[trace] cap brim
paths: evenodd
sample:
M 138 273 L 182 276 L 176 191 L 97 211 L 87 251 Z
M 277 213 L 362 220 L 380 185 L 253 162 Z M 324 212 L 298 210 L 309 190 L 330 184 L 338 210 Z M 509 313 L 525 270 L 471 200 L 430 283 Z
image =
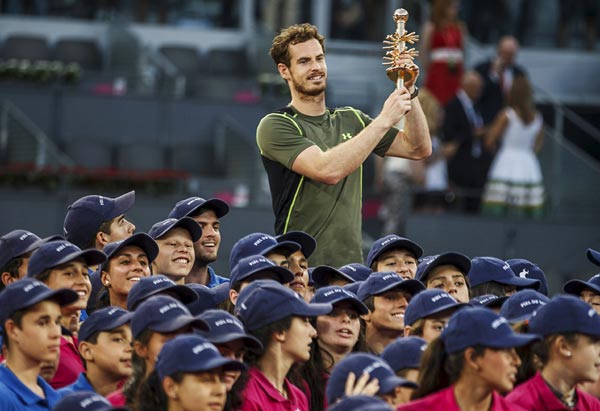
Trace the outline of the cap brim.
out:
M 166 333 L 174 332 L 184 327 L 189 326 L 204 331 L 208 331 L 209 327 L 205 321 L 199 318 L 188 315 L 181 315 L 174 320 L 169 322 L 162 323 L 157 325 L 152 325 L 151 328 L 154 331 Z
M 516 276 L 510 278 L 499 280 L 492 280 L 498 283 L 505 285 L 511 285 L 517 287 L 527 288 L 531 288 L 537 290 L 540 285 L 540 281 L 536 279 L 529 279 L 517 277 Z
M 390 250 L 395 249 L 404 249 L 408 250 L 415 255 L 418 260 L 423 254 L 423 249 L 416 243 L 410 240 L 403 238 L 405 239 L 398 239 L 387 244 L 380 250 L 369 260 L 367 264 L 369 267 L 372 266 L 373 262 L 379 258 L 382 254 Z
M 205 203 L 201 206 L 197 208 L 208 207 L 212 208 L 215 212 L 218 219 L 224 216 L 229 213 L 230 209 L 229 205 L 224 201 L 216 198 L 212 198 L 205 201 Z
M 378 290 L 370 295 L 378 295 L 390 290 L 398 288 L 399 289 L 403 289 L 409 292 L 414 296 L 421 291 L 425 290 L 425 287 L 420 281 L 412 279 L 408 279 L 400 282 L 393 283 L 382 289 Z
M 600 252 L 592 249 L 590 248 L 588 248 L 586 253 L 589 260 L 594 264 L 600 266 Z
M 341 298 L 330 301 L 329 300 L 329 304 L 335 305 L 343 302 L 347 302 L 351 304 L 356 310 L 359 315 L 365 315 L 369 313 L 369 310 L 366 305 L 359 300 L 357 296 L 356 299 L 349 297 L 345 296 L 347 297 L 341 297 Z
M 583 290 L 588 289 L 600 295 L 600 286 L 595 285 L 595 284 L 580 280 L 575 279 L 569 281 L 563 285 L 563 289 L 566 293 L 574 295 L 579 296 Z
M 289 241 L 297 243 L 301 246 L 301 250 L 305 257 L 308 258 L 313 254 L 317 246 L 317 242 L 313 237 L 306 233 L 301 231 L 291 231 L 284 234 L 278 236 L 275 238 L 279 241 Z
M 28 306 L 34 305 L 42 301 L 52 300 L 59 304 L 61 307 L 69 305 L 73 303 L 79 299 L 78 293 L 71 289 L 63 288 L 54 290 L 54 289 L 47 290 L 37 295 L 34 299 L 29 302 Z
M 148 258 L 148 262 L 152 263 L 157 256 L 159 252 L 159 248 L 155 241 L 148 235 L 144 233 L 136 233 L 121 242 L 111 253 L 107 255 L 107 261 L 113 257 L 117 252 L 127 246 L 132 245 L 137 246 L 143 250 Z
M 213 344 L 221 344 L 226 343 L 237 340 L 242 340 L 245 346 L 254 351 L 262 350 L 263 346 L 261 342 L 256 338 L 250 334 L 240 333 L 229 333 L 221 335 L 214 337 L 210 336 L 210 332 L 205 333 L 205 337 Z
M 88 266 L 94 266 L 102 263 L 106 261 L 106 256 L 103 252 L 96 249 L 87 249 L 77 252 L 68 254 L 54 264 L 53 267 L 72 261 L 79 258 L 83 258 Z
M 486 347 L 495 348 L 510 348 L 523 346 L 540 339 L 540 336 L 533 334 L 522 334 L 512 333 L 514 334 L 499 338 L 485 344 Z
M 313 280 L 317 285 L 322 286 L 329 284 L 332 275 L 336 275 L 346 279 L 351 283 L 354 283 L 355 281 L 352 277 L 330 266 L 322 265 L 314 268 L 312 275 Z
M 380 388 L 377 394 L 387 394 L 395 390 L 396 387 L 418 388 L 418 384 L 395 375 L 392 375 L 379 382 Z
M 127 213 L 133 206 L 135 202 L 135 191 L 131 191 L 116 198 L 115 199 L 115 205 L 108 217 L 107 220 L 111 219 L 123 214 Z
M 288 241 L 283 241 L 265 249 L 260 255 L 265 256 L 271 253 L 276 250 L 280 250 L 284 251 L 283 255 L 288 256 L 295 252 L 300 250 L 301 248 L 300 244 L 294 242 Z
M 471 266 L 471 260 L 464 255 L 459 253 L 449 252 L 439 256 L 432 262 L 426 266 L 418 280 L 425 282 L 427 278 L 433 269 L 440 266 L 445 265 L 451 265 L 456 267 L 464 274 L 466 279 L 467 274 L 470 270 Z
M 195 302 L 199 297 L 197 293 L 193 290 L 185 285 L 178 284 L 172 286 L 160 289 L 155 292 L 144 297 L 145 299 L 153 295 L 160 294 L 165 294 L 173 296 L 184 304 L 189 304 Z
M 299 309 L 292 313 L 292 315 L 298 316 L 315 317 L 327 314 L 331 312 L 333 307 L 332 304 L 326 303 L 305 303 L 305 306 Z
M 210 360 L 203 362 L 201 367 L 192 367 L 186 371 L 193 372 L 197 372 L 206 371 L 221 367 L 225 371 L 242 371 L 246 369 L 246 365 L 241 362 L 224 358 L 215 358 Z

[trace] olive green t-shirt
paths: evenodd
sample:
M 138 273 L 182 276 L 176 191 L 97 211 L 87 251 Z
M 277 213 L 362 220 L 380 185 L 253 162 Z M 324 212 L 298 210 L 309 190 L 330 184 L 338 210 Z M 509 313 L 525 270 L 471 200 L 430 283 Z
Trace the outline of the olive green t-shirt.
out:
M 275 217 L 275 233 L 281 234 L 294 230 L 305 231 L 317 239 L 317 249 L 309 259 L 312 266 L 325 264 L 336 267 L 349 263 L 363 261 L 361 244 L 362 234 L 362 166 L 335 185 L 319 183 L 292 171 L 291 167 L 299 154 L 314 145 L 325 151 L 356 136 L 372 121 L 370 117 L 358 110 L 348 107 L 331 110 L 320 116 L 311 116 L 303 115 L 290 106 L 265 116 L 261 121 L 257 129 L 257 143 L 269 180 Z M 383 137 L 374 150 L 376 154 L 383 156 L 390 146 L 398 131 L 393 127 Z

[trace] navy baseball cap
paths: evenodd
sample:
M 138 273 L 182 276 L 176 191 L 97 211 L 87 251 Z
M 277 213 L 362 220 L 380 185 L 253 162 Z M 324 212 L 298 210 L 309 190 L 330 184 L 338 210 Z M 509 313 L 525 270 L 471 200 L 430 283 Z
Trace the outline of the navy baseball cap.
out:
M 199 209 L 204 208 L 209 208 L 213 210 L 218 218 L 225 216 L 230 210 L 229 205 L 224 201 L 216 198 L 206 199 L 199 197 L 190 197 L 176 203 L 175 205 L 169 213 L 168 217 L 171 218 L 179 219 L 186 216 L 190 217 L 198 214 Z
M 105 269 L 104 265 L 108 264 L 108 262 L 120 250 L 129 245 L 136 246 L 142 249 L 146 255 L 150 264 L 157 256 L 159 252 L 159 248 L 155 241 L 148 234 L 142 233 L 137 233 L 125 239 L 119 241 L 108 243 L 103 250 L 107 257 L 106 261 L 103 265 L 102 269 Z
M 368 297 L 384 293 L 385 292 L 396 288 L 405 290 L 412 294 L 413 296 L 425 289 L 424 285 L 417 280 L 411 279 L 404 280 L 401 276 L 394 272 L 375 272 L 370 275 L 360 286 L 357 293 L 358 298 L 362 301 L 365 301 Z
M 93 335 L 98 332 L 106 331 L 110 331 L 130 322 L 134 314 L 119 307 L 110 306 L 94 311 L 83 323 L 80 328 L 78 335 L 79 341 L 86 341 Z
M 469 300 L 469 305 L 476 307 L 496 308 L 500 308 L 508 298 L 508 296 L 503 296 L 501 297 L 494 294 L 484 294 L 473 298 Z
M 514 286 L 518 288 L 530 288 L 537 289 L 541 281 L 537 280 L 517 277 L 509 264 L 502 260 L 494 257 L 474 257 L 471 262 L 471 268 L 468 273 L 468 277 L 471 288 L 491 281 L 502 284 Z
M 588 248 L 586 252 L 587 258 L 594 264 L 600 266 L 600 252 L 590 248 Z
M 91 391 L 75 391 L 66 395 L 54 406 L 53 411 L 129 411 L 130 409 L 126 407 L 113 407 L 111 403 L 106 398 L 101 395 Z
M 389 404 L 379 397 L 364 395 L 351 395 L 353 396 L 348 396 L 341 399 L 335 404 L 327 408 L 327 411 L 383 411 L 396 410 L 389 405 Z
M 386 346 L 384 350 L 381 354 L 381 358 L 385 360 L 395 372 L 405 369 L 419 369 L 422 356 L 427 347 L 427 341 L 422 338 L 414 336 L 398 338 Z
M 165 343 L 158 356 L 156 364 L 156 368 L 158 375 L 161 380 L 180 372 L 185 373 L 195 373 L 207 371 L 222 367 L 226 371 L 240 371 L 246 368 L 243 363 L 223 357 L 215 346 L 206 339 L 198 335 L 180 335 Z
M 276 250 L 280 250 L 282 254 L 288 256 L 301 248 L 300 244 L 289 241 L 279 241 L 273 236 L 263 233 L 253 233 L 243 237 L 234 244 L 231 250 L 229 261 L 229 266 L 232 271 L 242 258 L 254 255 L 260 255 L 264 256 Z
M 600 272 L 592 277 L 587 281 L 576 279 L 568 281 L 563 285 L 563 289 L 566 293 L 575 295 L 579 296 L 583 290 L 589 290 L 597 294 L 600 294 Z
M 352 292 L 358 296 L 358 291 L 360 287 L 364 281 L 355 281 L 357 282 L 347 284 L 343 286 L 344 289 L 348 291 Z
M 314 282 L 317 287 L 322 287 L 331 284 L 332 280 L 337 278 L 344 279 L 351 283 L 356 282 L 353 278 L 345 273 L 333 267 L 325 265 L 321 265 L 314 268 L 312 272 L 312 277 Z
M 289 316 L 310 317 L 314 317 L 332 312 L 332 304 L 310 304 L 305 302 L 297 293 L 275 281 L 269 280 L 258 280 L 251 283 L 240 292 L 235 308 L 236 313 L 250 332 Z
M 338 270 L 345 274 L 353 279 L 353 282 L 358 281 L 365 281 L 372 272 L 370 268 L 362 264 L 358 263 L 350 263 L 338 268 Z
M 215 294 L 214 299 L 215 297 L 215 303 L 218 305 L 222 303 L 223 303 L 229 299 L 229 293 L 231 282 L 224 282 L 210 289 L 213 290 Z
M 37 280 L 29 278 L 25 278 L 10 284 L 0 293 L 0 307 L 3 307 L 0 311 L 0 327 L 3 327 L 5 321 L 14 313 L 18 311 L 34 305 L 42 301 L 51 300 L 55 301 L 62 307 L 77 301 L 79 297 L 77 293 L 71 289 L 64 288 L 55 290 L 51 289 L 41 282 Z
M 257 351 L 262 350 L 262 343 L 252 335 L 247 333 L 241 321 L 231 314 L 223 310 L 216 309 L 212 309 L 204 312 L 197 317 L 203 320 L 208 324 L 209 330 L 203 334 L 212 344 L 221 344 L 237 340 L 242 340 L 249 349 Z
M 528 335 L 515 333 L 510 326 L 507 319 L 498 315 L 493 311 L 485 308 L 473 307 L 466 307 L 463 309 L 459 310 L 452 315 L 446 327 L 440 336 L 445 344 L 445 349 L 448 354 L 452 354 L 460 351 L 468 347 L 479 345 L 485 347 L 502 349 L 522 346 L 539 339 L 539 336 L 532 334 Z
M 519 291 L 508 297 L 500 310 L 499 315 L 507 319 L 512 324 L 524 321 L 529 320 L 535 311 L 550 301 L 548 297 L 534 290 L 529 289 L 525 289 Z
M 13 230 L 0 237 L 0 268 L 3 268 L 8 262 L 14 258 L 29 252 L 36 248 L 37 243 L 41 240 L 39 236 L 27 230 Z
M 105 262 L 106 256 L 103 252 L 96 249 L 88 249 L 82 250 L 77 246 L 71 242 L 62 240 L 63 241 L 53 241 L 42 245 L 38 249 L 30 258 L 28 266 L 27 277 L 35 277 L 41 274 L 47 270 L 74 260 L 78 258 L 83 258 L 88 266 L 96 265 Z
M 158 239 L 174 228 L 178 227 L 186 229 L 190 233 L 192 241 L 195 242 L 201 238 L 202 230 L 200 226 L 196 221 L 189 217 L 183 217 L 179 219 L 168 218 L 154 224 L 150 229 L 148 233 L 154 240 Z
M 550 300 L 547 304 L 539 308 L 531 317 L 529 321 L 529 332 L 545 336 L 556 334 L 577 333 L 600 338 L 600 317 L 592 307 L 579 298 L 569 295 L 557 295 Z
M 80 198 L 68 207 L 67 213 L 65 217 L 63 229 L 65 238 L 69 241 L 81 247 L 85 246 L 98 231 L 100 227 L 103 223 L 128 212 L 133 206 L 135 202 L 135 191 L 131 191 L 115 198 L 112 198 L 99 195 L 91 195 Z
M 367 266 L 371 267 L 374 261 L 376 261 L 381 254 L 392 249 L 405 249 L 411 252 L 418 260 L 423 254 L 423 249 L 416 243 L 406 238 L 401 237 L 394 234 L 390 234 L 378 239 L 374 241 L 368 254 L 367 261 Z
M 397 376 L 386 361 L 372 354 L 364 353 L 350 353 L 346 357 L 333 367 L 326 389 L 326 396 L 329 404 L 333 404 L 339 399 L 345 396 L 345 386 L 348 375 L 352 372 L 358 378 L 366 372 L 370 377 L 378 379 L 379 387 L 378 395 L 386 394 L 392 392 L 396 387 L 400 386 L 404 387 L 417 388 L 417 384 Z
M 355 294 L 339 286 L 328 286 L 317 289 L 310 303 L 326 303 L 334 305 L 341 302 L 349 302 L 355 309 L 359 315 L 365 315 L 369 313 L 369 309 L 361 302 Z
M 437 289 L 427 289 L 416 294 L 410 301 L 406 309 L 404 317 L 404 325 L 411 325 L 420 319 L 426 318 L 438 314 L 446 313 L 450 314 L 466 305 L 459 303 L 445 291 Z
M 547 296 L 548 294 L 548 290 L 546 277 L 544 271 L 536 264 L 528 260 L 524 259 L 511 259 L 506 261 L 510 266 L 517 277 L 523 278 L 539 280 L 540 284 L 537 291 Z
M 238 264 L 232 269 L 230 277 L 230 284 L 236 284 L 258 274 L 270 273 L 275 275 L 280 283 L 284 284 L 290 282 L 294 279 L 294 275 L 291 271 L 284 267 L 278 266 L 272 261 L 260 255 L 250 255 L 239 260 Z
M 196 316 L 208 310 L 217 308 L 218 304 L 215 300 L 215 294 L 214 290 L 204 285 L 196 283 L 185 284 L 185 286 L 193 290 L 197 294 L 198 298 L 190 303 L 186 304 L 192 315 Z
M 188 308 L 179 301 L 169 296 L 162 295 L 152 297 L 141 303 L 134 313 L 131 322 L 131 328 L 134 340 L 138 338 L 144 330 L 149 329 L 156 332 L 167 333 L 174 332 L 188 325 L 201 330 L 208 330 L 208 325 L 203 320 L 192 316 Z
M 179 285 L 164 275 L 160 274 L 141 278 L 138 283 L 133 285 L 127 297 L 127 309 L 133 312 L 142 301 L 152 296 L 159 294 L 168 294 L 178 299 L 185 304 L 190 304 L 199 298 L 195 291 L 184 285 Z
M 460 253 L 454 252 L 449 252 L 424 258 L 417 268 L 416 279 L 417 279 L 425 284 L 429 275 L 434 268 L 444 265 L 451 265 L 455 267 L 466 276 L 471 268 L 471 260 L 466 256 Z
M 304 255 L 307 259 L 311 256 L 317 247 L 317 243 L 315 239 L 310 235 L 305 232 L 301 231 L 290 231 L 286 233 L 275 237 L 278 242 L 289 241 L 294 242 L 300 245 L 300 250 Z

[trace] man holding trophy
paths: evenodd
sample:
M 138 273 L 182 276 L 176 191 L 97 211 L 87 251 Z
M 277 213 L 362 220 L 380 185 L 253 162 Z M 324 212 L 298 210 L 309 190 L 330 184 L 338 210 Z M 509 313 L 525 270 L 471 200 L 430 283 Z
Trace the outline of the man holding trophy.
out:
M 363 257 L 361 248 L 362 164 L 371 153 L 418 160 L 428 157 L 431 152 L 431 142 L 426 121 L 418 100 L 416 82 L 420 70 L 413 62 L 416 51 L 406 49 L 405 43 L 415 43 L 417 36 L 404 30 L 405 17 L 400 18 L 399 9 L 394 16 L 398 29 L 387 38 L 388 77 L 394 81 L 396 88 L 385 101 L 379 115 L 373 119 L 359 110 L 349 107 L 330 109 L 326 106 L 325 97 L 327 70 L 323 37 L 314 26 L 307 23 L 291 26 L 283 30 L 274 38 L 270 52 L 280 74 L 290 87 L 291 99 L 289 105 L 264 117 L 257 128 L 257 142 L 268 177 L 273 200 L 276 234 L 282 234 L 291 230 L 302 230 L 314 236 L 317 241 L 317 248 L 310 261 L 312 266 L 324 264 L 337 267 L 348 263 L 362 262 Z

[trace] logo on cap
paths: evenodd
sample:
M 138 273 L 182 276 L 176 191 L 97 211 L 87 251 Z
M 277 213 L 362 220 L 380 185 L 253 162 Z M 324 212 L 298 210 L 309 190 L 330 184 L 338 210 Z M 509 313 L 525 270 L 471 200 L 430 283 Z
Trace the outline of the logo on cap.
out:
M 385 364 L 382 362 L 380 361 L 376 361 L 374 362 L 365 368 L 364 367 L 363 373 L 371 374 L 371 372 L 378 368 L 385 368 Z
M 168 304 L 163 306 L 158 310 L 160 314 L 163 314 L 173 309 L 181 308 L 181 305 L 177 303 L 170 303 Z
M 399 278 L 399 276 L 398 275 L 394 273 L 390 273 L 390 274 L 385 275 L 382 277 L 382 281 L 386 281 L 391 278 Z
M 99 395 L 95 395 L 90 397 L 89 397 L 80 402 L 80 406 L 83 408 L 87 408 L 90 405 L 96 402 L 105 402 L 103 397 Z
M 519 273 L 519 277 L 522 278 L 527 278 L 527 276 L 529 273 L 530 272 L 526 269 L 524 269 Z
M 258 238 L 253 244 L 255 246 L 257 246 L 262 242 L 269 239 L 269 237 L 267 236 L 262 236 Z
M 170 283 L 175 284 L 173 281 L 167 278 L 159 278 L 155 280 L 151 283 L 155 285 L 158 284 L 165 282 L 166 282 Z
M 502 325 L 508 322 L 504 317 L 500 317 L 492 322 L 491 327 L 494 329 L 496 329 Z
M 32 235 L 34 234 L 30 232 L 27 232 L 23 234 L 19 237 L 19 240 L 23 241 L 23 240 Z
M 449 298 L 450 296 L 449 294 L 445 293 L 441 293 L 432 297 L 431 300 L 432 302 L 436 302 L 443 298 Z
M 186 205 L 192 205 L 193 203 L 201 201 L 201 199 L 196 197 L 196 198 L 193 199 L 187 202 Z
M 44 285 L 42 282 L 37 281 L 33 281 L 32 283 L 23 288 L 24 292 L 28 292 L 32 290 L 34 288 Z
M 193 347 L 192 352 L 197 355 L 198 354 L 201 352 L 206 350 L 209 349 L 216 351 L 216 349 L 213 344 L 209 343 L 201 343 L 203 344 L 199 344 Z
M 389 243 L 396 240 L 400 239 L 401 238 L 397 236 L 393 236 L 389 238 L 383 241 L 383 242 L 379 245 L 384 246 Z
M 596 313 L 594 309 L 592 308 L 588 310 L 588 313 L 587 313 L 590 318 L 593 318 Z
M 502 269 L 506 271 L 510 269 L 510 265 L 508 263 L 504 263 L 504 266 L 503 264 Z
M 532 305 L 543 305 L 547 304 L 543 301 L 538 299 L 530 299 L 532 300 L 527 300 L 520 303 L 520 307 L 523 308 Z
M 61 252 L 66 249 L 69 248 L 76 248 L 73 244 L 67 243 L 63 243 L 65 244 L 62 244 L 55 249 L 57 253 L 58 252 Z
M 234 325 L 239 328 L 243 330 L 243 327 L 239 322 L 229 318 L 224 318 L 226 319 L 221 319 L 214 322 L 214 324 L 217 328 L 218 327 L 225 325 Z

